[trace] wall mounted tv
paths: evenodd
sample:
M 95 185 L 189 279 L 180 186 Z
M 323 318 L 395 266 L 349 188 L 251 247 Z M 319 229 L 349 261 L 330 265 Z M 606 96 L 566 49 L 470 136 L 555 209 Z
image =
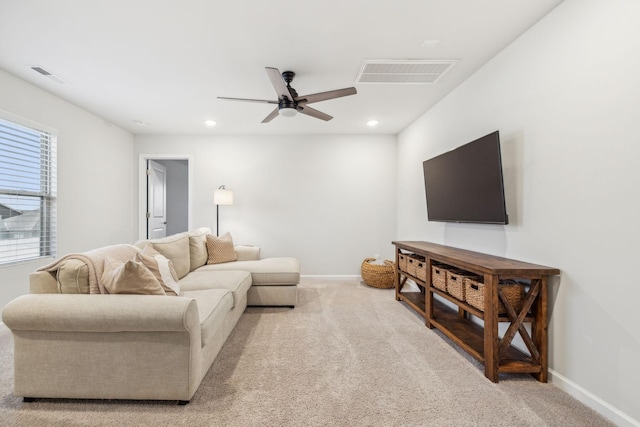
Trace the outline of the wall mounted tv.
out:
M 423 162 L 424 177 L 428 217 L 429 221 L 477 223 L 508 224 L 505 202 L 501 157 L 499 131 L 487 135 L 440 155 Z

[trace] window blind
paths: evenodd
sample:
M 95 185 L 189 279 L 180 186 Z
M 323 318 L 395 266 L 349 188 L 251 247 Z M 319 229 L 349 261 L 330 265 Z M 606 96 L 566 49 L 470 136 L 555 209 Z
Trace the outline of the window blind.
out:
M 56 147 L 56 135 L 50 132 L 27 126 L 0 118 L 0 264 L 8 263 L 56 255 L 56 180 L 57 170 Z

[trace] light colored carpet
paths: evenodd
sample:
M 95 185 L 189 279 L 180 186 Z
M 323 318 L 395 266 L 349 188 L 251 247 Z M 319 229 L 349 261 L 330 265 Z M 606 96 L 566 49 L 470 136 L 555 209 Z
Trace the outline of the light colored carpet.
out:
M 172 425 L 205 426 L 569 426 L 606 426 L 611 425 L 596 413 L 552 385 L 539 383 L 528 376 L 504 376 L 497 385 L 486 379 L 477 364 L 472 363 L 437 333 L 426 328 L 422 319 L 401 303 L 395 301 L 393 291 L 371 288 L 356 280 L 306 278 L 299 288 L 299 302 L 296 308 L 247 308 L 189 405 L 181 406 L 168 402 L 46 400 L 24 403 L 12 394 L 12 341 L 6 329 L 0 334 L 0 425 L 40 426 L 131 425 L 167 426 Z

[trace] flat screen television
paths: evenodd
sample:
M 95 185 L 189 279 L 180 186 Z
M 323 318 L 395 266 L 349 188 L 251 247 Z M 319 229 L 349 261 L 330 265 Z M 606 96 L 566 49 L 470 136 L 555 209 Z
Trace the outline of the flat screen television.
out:
M 450 151 L 427 160 L 423 162 L 424 176 L 428 217 L 429 221 L 477 223 L 508 224 L 505 201 L 501 157 L 499 132 L 496 131 Z

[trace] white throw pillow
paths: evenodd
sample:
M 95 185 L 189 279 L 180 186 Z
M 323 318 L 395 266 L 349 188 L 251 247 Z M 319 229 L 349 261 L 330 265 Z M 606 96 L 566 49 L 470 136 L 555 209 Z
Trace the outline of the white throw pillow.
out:
M 145 265 L 151 272 L 158 281 L 168 296 L 169 295 L 180 295 L 180 286 L 176 272 L 172 262 L 153 248 L 152 244 L 147 244 L 136 256 L 137 260 Z

